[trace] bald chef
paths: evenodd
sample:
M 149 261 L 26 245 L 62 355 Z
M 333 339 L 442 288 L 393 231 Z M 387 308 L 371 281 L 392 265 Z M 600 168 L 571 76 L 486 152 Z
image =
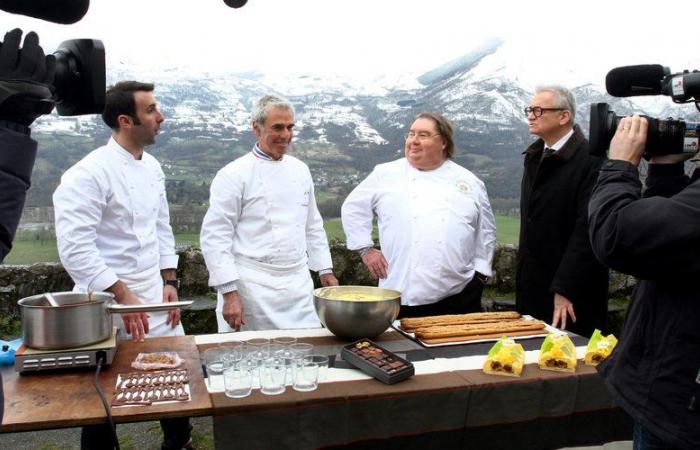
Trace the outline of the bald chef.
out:
M 267 94 L 256 103 L 252 115 L 252 128 L 258 141 L 252 151 L 230 163 L 218 172 L 212 183 L 210 194 L 210 205 L 203 222 L 200 239 L 202 250 L 210 275 L 209 284 L 217 289 L 217 320 L 219 332 L 238 330 L 243 326 L 247 330 L 308 328 L 321 326 L 313 305 L 313 283 L 308 269 L 318 271 L 322 286 L 339 285 L 332 271 L 332 261 L 322 219 L 316 205 L 313 181 L 308 167 L 295 157 L 286 154 L 294 134 L 294 107 L 285 99 Z

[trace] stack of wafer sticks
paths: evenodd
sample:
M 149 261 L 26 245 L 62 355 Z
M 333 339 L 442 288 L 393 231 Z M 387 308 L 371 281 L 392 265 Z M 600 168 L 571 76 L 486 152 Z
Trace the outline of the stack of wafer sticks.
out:
M 407 318 L 401 319 L 401 329 L 409 333 L 413 333 L 418 338 L 427 343 L 453 342 L 495 338 L 503 336 L 520 336 L 542 334 L 545 328 L 545 323 L 537 320 L 528 320 L 524 318 L 517 312 L 488 312 L 456 315 L 432 316 L 417 318 Z

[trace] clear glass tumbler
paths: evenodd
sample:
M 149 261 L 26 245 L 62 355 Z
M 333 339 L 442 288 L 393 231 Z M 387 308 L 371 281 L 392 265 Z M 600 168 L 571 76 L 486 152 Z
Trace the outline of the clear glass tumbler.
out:
M 285 377 L 286 369 L 284 360 L 281 358 L 273 358 L 275 357 L 266 359 L 260 369 L 260 384 L 262 393 L 268 395 L 275 395 L 283 393 L 285 390 Z
M 293 385 L 294 390 L 302 392 L 308 392 L 317 389 L 318 371 L 318 364 L 312 362 L 304 361 L 303 359 L 296 365 L 295 377 Z
M 223 373 L 225 392 L 225 396 L 233 398 L 241 398 L 249 396 L 251 394 L 253 383 L 253 374 L 249 367 L 243 364 L 239 364 L 239 365 L 227 368 Z

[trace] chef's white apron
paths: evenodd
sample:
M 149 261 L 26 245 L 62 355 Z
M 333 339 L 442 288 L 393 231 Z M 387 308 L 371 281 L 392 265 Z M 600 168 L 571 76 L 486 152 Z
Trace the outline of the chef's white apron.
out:
M 156 265 L 144 271 L 137 273 L 124 275 L 120 273 L 119 278 L 136 296 L 143 304 L 163 303 L 163 282 L 160 273 L 160 268 Z M 148 312 L 149 320 L 149 333 L 146 334 L 145 338 L 173 336 L 184 336 L 185 334 L 181 323 L 173 328 L 170 324 L 166 324 L 168 315 L 168 311 L 160 311 L 158 312 Z M 118 328 L 118 339 L 131 339 L 131 335 L 126 334 L 125 328 L 120 314 L 113 314 L 113 322 Z M 73 290 L 78 290 L 85 291 L 76 286 Z
M 242 301 L 245 325 L 240 328 L 244 330 L 293 329 L 304 328 L 317 328 L 321 326 L 313 304 L 313 283 L 305 260 L 291 266 L 281 266 L 264 263 L 237 255 L 236 262 L 239 278 L 236 282 L 238 293 Z M 219 333 L 235 331 L 224 319 L 221 312 L 223 307 L 223 296 L 218 293 L 216 313 Z

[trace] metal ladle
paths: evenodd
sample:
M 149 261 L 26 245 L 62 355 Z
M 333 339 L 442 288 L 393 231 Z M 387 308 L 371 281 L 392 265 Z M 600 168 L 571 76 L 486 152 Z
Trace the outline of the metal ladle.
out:
M 55 299 L 51 293 L 45 293 L 44 296 L 49 303 L 52 307 L 58 307 L 60 306 Z

